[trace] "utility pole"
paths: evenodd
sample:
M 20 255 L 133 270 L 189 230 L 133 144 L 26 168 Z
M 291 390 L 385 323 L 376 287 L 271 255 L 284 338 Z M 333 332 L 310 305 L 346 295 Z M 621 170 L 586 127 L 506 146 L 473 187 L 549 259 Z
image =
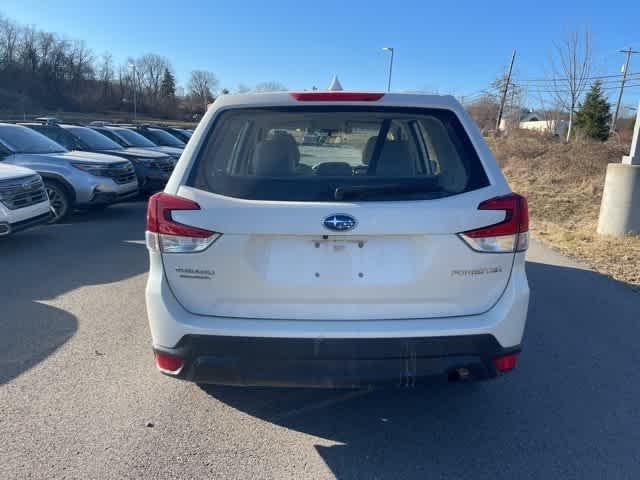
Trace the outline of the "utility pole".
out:
M 499 131 L 499 129 L 503 114 L 507 95 L 508 88 L 511 82 L 511 76 L 516 54 L 516 50 L 514 48 L 512 55 L 507 77 L 503 90 L 501 100 L 499 111 L 496 123 L 496 131 Z
M 607 167 L 597 230 L 598 234 L 613 235 L 620 237 L 630 234 L 640 234 L 640 204 L 637 200 L 640 196 L 640 104 L 638 108 L 630 154 L 622 157 L 622 163 L 609 163 Z
M 135 62 L 130 62 L 128 66 L 132 69 L 133 73 L 133 93 L 134 113 L 134 123 L 137 124 L 137 75 L 136 66 Z
M 618 119 L 619 111 L 624 89 L 629 68 L 630 60 L 632 54 L 636 54 L 640 53 L 640 51 L 635 51 L 630 48 L 624 50 L 620 50 L 621 53 L 626 53 L 627 55 L 626 61 L 622 71 L 623 75 L 619 95 L 616 104 L 615 112 L 612 118 L 610 129 L 611 133 L 615 132 L 617 119 Z
M 388 83 L 387 90 L 389 93 L 391 86 L 391 82 L 393 65 L 394 55 L 394 48 L 392 47 L 384 47 L 383 50 L 385 51 L 389 51 L 391 55 L 390 54 L 390 59 L 388 77 Z

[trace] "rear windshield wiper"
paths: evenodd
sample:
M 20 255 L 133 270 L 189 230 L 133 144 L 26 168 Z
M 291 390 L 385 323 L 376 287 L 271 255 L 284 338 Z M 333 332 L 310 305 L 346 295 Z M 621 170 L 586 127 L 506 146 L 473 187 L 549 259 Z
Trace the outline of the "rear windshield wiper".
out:
M 433 193 L 442 191 L 442 187 L 438 185 L 435 181 L 417 184 L 395 183 L 372 185 L 360 185 L 344 187 L 339 187 L 334 190 L 334 196 L 335 200 L 342 200 L 348 198 L 362 197 L 371 194 L 392 194 L 396 193 L 400 194 L 415 193 Z

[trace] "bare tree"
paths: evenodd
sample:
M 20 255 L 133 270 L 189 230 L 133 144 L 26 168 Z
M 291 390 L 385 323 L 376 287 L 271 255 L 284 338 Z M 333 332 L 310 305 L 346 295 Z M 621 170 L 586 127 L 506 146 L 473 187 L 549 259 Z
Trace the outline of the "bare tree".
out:
M 112 87 L 114 80 L 114 72 L 113 59 L 111 53 L 105 52 L 102 56 L 101 63 L 99 67 L 99 79 L 102 85 L 102 98 L 105 102 L 109 99 L 111 95 Z
M 499 102 L 497 97 L 489 92 L 487 92 L 475 100 L 465 105 L 466 110 L 476 123 L 482 132 L 485 133 L 494 129 L 499 109 Z
M 0 65 L 3 69 L 7 69 L 15 62 L 18 46 L 19 32 L 19 28 L 17 24 L 10 20 L 0 16 Z
M 542 93 L 538 93 L 538 98 L 539 108 L 537 111 L 541 114 L 543 122 L 545 122 L 546 132 L 552 135 L 560 135 L 561 122 L 563 115 L 563 108 L 553 96 L 549 101 Z
M 163 75 L 165 70 L 172 70 L 169 60 L 157 54 L 149 53 L 144 55 L 135 61 L 139 85 L 149 107 L 154 107 L 159 104 L 159 98 Z
M 508 78 L 506 74 L 498 77 L 490 84 L 490 88 L 497 103 L 502 95 L 506 86 L 506 100 L 503 113 L 504 127 L 507 132 L 519 128 L 520 121 L 523 111 L 523 107 L 526 100 L 526 92 L 524 88 L 511 81 L 506 85 Z
M 551 60 L 551 67 L 553 74 L 553 95 L 561 106 L 568 111 L 569 119 L 566 141 L 570 140 L 572 134 L 574 114 L 580 98 L 588 85 L 592 67 L 592 45 L 591 34 L 589 30 L 585 30 L 584 34 L 580 35 L 576 32 L 569 35 L 563 42 L 555 44 L 554 55 Z
M 188 86 L 190 93 L 194 96 L 200 99 L 201 103 L 204 107 L 204 111 L 206 112 L 208 103 L 213 100 L 214 94 L 219 82 L 215 75 L 212 72 L 203 70 L 192 70 Z
M 257 84 L 254 88 L 254 92 L 272 92 L 287 91 L 287 87 L 281 83 L 276 81 L 268 81 L 262 82 Z
M 236 93 L 241 94 L 251 91 L 251 88 L 245 85 L 245 84 L 239 83 L 236 89 Z

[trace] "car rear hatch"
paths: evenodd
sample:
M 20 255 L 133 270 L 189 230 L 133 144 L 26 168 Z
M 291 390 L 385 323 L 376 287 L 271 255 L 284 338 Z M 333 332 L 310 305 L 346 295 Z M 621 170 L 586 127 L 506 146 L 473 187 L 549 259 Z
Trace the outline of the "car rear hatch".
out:
M 243 318 L 328 320 L 421 318 L 469 315 L 486 311 L 499 299 L 507 284 L 516 250 L 526 248 L 526 203 L 519 195 L 505 195 L 504 188 L 491 185 L 476 152 L 455 113 L 444 110 L 323 106 L 319 108 L 241 109 L 221 114 L 192 167 L 188 181 L 173 195 L 162 193 L 152 198 L 149 209 L 149 247 L 161 251 L 167 280 L 174 294 L 186 309 L 196 314 Z M 305 146 L 304 137 L 313 134 L 326 140 Z

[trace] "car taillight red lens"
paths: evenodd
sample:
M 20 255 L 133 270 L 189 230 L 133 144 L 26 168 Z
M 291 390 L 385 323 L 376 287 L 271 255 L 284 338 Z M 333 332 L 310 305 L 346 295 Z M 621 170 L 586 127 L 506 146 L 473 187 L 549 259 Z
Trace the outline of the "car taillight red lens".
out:
M 200 210 L 200 206 L 194 201 L 162 192 L 153 195 L 149 200 L 147 212 L 147 245 L 150 250 L 165 253 L 190 253 L 202 251 L 219 238 L 220 234 L 212 231 L 179 223 L 173 220 L 172 211 Z
M 460 237 L 473 249 L 480 252 L 493 253 L 503 253 L 519 251 L 525 251 L 528 247 L 528 230 L 529 226 L 528 205 L 526 199 L 520 195 L 513 193 L 508 195 L 497 197 L 484 201 L 478 206 L 478 210 L 501 210 L 505 212 L 505 218 L 501 222 L 484 227 L 460 233 Z
M 299 101 L 376 101 L 381 99 L 385 95 L 384 93 L 364 92 L 329 91 L 331 92 L 294 92 L 290 93 L 290 96 Z
M 519 353 L 513 353 L 494 358 L 494 362 L 496 369 L 500 372 L 506 372 L 514 369 L 516 366 L 518 358 Z
M 178 374 L 184 366 L 184 360 L 180 358 L 161 352 L 155 351 L 155 362 L 158 369 L 166 373 L 173 374 Z

